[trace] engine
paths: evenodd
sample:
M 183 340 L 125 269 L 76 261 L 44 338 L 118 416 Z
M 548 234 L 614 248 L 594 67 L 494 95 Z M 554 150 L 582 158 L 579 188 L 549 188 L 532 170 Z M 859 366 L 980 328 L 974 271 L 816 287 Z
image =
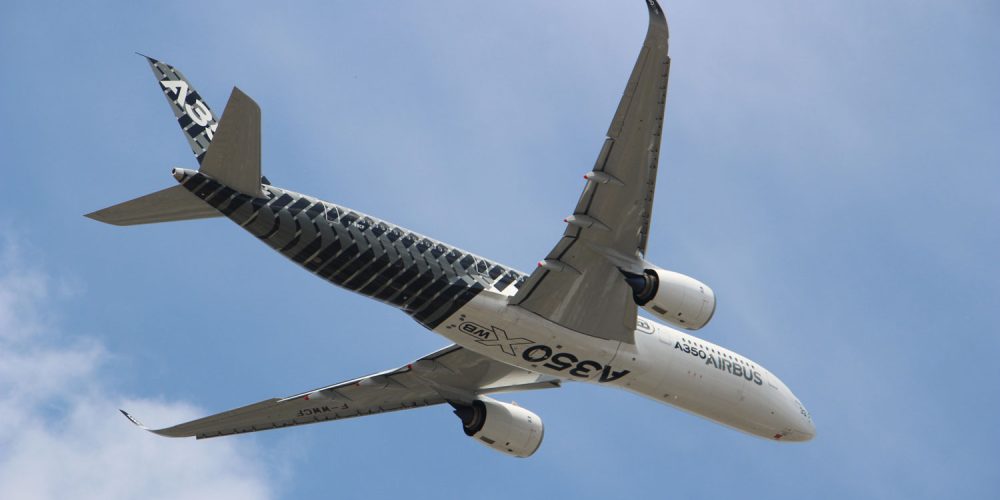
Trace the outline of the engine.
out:
M 697 280 L 682 274 L 657 268 L 645 269 L 642 275 L 625 272 L 626 281 L 632 289 L 635 302 L 641 307 L 675 326 L 690 330 L 697 330 L 705 326 L 712 318 L 716 305 L 715 295 L 711 288 Z
M 523 458 L 531 456 L 540 446 L 544 433 L 543 423 L 539 416 L 514 404 L 505 403 L 486 397 L 481 397 L 468 405 L 453 403 L 454 412 L 462 421 L 464 433 L 492 449 L 514 456 Z

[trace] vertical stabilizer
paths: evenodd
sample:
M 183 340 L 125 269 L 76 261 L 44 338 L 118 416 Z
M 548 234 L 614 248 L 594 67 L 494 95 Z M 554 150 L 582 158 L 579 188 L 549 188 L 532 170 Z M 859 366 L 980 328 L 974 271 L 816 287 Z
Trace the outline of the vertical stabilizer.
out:
M 146 58 L 183 132 L 197 160 L 201 163 L 212 141 L 216 129 L 218 125 L 215 117 L 205 101 L 179 70 L 167 64 L 147 56 L 142 56 Z

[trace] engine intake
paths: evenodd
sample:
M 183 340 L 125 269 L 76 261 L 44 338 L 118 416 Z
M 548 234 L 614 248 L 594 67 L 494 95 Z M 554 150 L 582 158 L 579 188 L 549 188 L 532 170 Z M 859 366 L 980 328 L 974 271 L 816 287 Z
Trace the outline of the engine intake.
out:
M 466 435 L 495 450 L 514 456 L 524 458 L 532 455 L 540 447 L 544 434 L 543 422 L 539 416 L 517 405 L 505 403 L 486 397 L 481 397 L 468 405 L 453 403 L 454 412 L 461 420 Z
M 623 271 L 626 280 L 633 292 L 633 297 L 637 305 L 673 325 L 690 330 L 697 330 L 708 324 L 715 312 L 716 302 L 714 293 L 710 287 L 686 275 L 658 268 L 644 270 L 642 275 Z

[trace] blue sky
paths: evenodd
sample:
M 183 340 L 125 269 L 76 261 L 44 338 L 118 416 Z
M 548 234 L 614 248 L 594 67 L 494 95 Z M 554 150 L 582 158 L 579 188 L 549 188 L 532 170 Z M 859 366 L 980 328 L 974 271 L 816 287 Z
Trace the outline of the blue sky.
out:
M 447 343 L 396 311 L 328 285 L 296 267 L 223 219 L 117 229 L 80 215 L 172 184 L 170 167 L 196 164 L 138 50 L 179 67 L 218 113 L 234 84 L 255 98 L 263 109 L 263 170 L 274 183 L 364 211 L 524 270 L 552 247 L 593 163 L 645 32 L 646 13 L 639 1 L 379 2 L 103 2 L 93 5 L 13 0 L 0 6 L 0 114 L 6 118 L 0 140 L 6 166 L 0 233 L 0 498 L 158 498 L 443 497 L 473 494 L 486 498 L 615 497 L 748 498 L 995 498 L 1000 494 L 998 368 L 1000 178 L 999 7 L 996 2 L 667 2 L 673 60 L 649 258 L 711 284 L 721 300 L 714 321 L 698 334 L 748 355 L 782 377 L 814 415 L 819 437 L 805 445 L 783 445 L 749 437 L 631 394 L 583 385 L 510 397 L 546 420 L 546 442 L 530 460 L 512 460 L 464 438 L 457 419 L 441 407 L 216 440 L 167 440 L 139 432 L 116 412 L 123 405 L 156 427 L 400 365 Z

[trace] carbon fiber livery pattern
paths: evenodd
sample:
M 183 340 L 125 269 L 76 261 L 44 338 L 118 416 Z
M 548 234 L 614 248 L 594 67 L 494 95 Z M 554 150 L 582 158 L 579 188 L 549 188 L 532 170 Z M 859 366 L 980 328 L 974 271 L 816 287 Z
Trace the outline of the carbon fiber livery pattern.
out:
M 214 132 L 217 127 L 217 121 L 207 104 L 179 70 L 167 64 L 147 56 L 142 56 L 146 58 L 188 142 L 200 165 L 212 140 Z
M 484 290 L 500 294 L 509 287 L 519 288 L 528 277 L 514 270 L 370 216 L 304 195 L 267 185 L 261 186 L 267 198 L 254 198 L 234 190 L 199 172 L 183 170 L 179 182 L 188 190 L 276 250 L 318 276 L 334 284 L 399 308 L 426 327 L 433 329 Z

